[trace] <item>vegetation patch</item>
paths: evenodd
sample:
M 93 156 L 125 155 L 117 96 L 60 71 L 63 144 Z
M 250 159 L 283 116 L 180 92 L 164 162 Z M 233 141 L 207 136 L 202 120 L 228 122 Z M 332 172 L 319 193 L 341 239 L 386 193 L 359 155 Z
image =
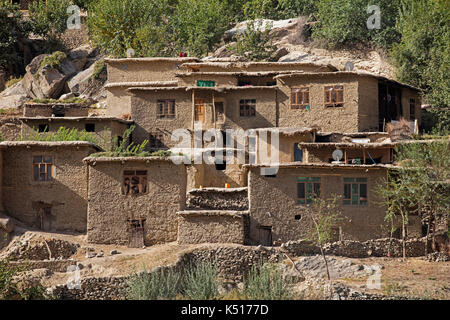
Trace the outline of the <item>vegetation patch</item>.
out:
M 47 56 L 42 60 L 40 67 L 40 69 L 42 69 L 46 66 L 51 66 L 49 67 L 54 68 L 59 69 L 63 61 L 67 59 L 67 55 L 63 52 L 59 51 L 57 51 Z
M 99 79 L 102 73 L 102 72 L 106 71 L 106 64 L 104 60 L 105 59 L 100 59 L 102 60 L 97 61 L 94 66 L 94 70 L 92 76 L 93 79 Z
M 0 263 L 0 300 L 39 300 L 46 299 L 45 291 L 44 287 L 40 285 L 36 286 L 28 286 L 20 283 L 17 279 L 18 274 L 28 270 L 27 265 L 21 266 L 14 266 L 7 260 L 2 260 Z
M 66 100 L 48 99 L 47 98 L 39 99 L 39 98 L 31 100 L 32 103 L 37 104 L 86 104 L 89 102 L 85 99 L 80 98 L 76 97 L 72 97 L 74 98 L 64 99 Z
M 21 141 L 43 141 L 47 142 L 60 141 L 83 141 L 90 142 L 94 144 L 98 144 L 98 140 L 96 136 L 90 132 L 86 132 L 85 130 L 79 131 L 77 129 L 73 129 L 62 127 L 60 127 L 57 132 L 38 132 L 34 130 L 27 135 L 20 138 Z
M 5 85 L 7 89 L 8 88 L 11 87 L 19 82 L 24 78 L 22 76 L 18 78 L 15 78 L 11 77 L 6 83 Z

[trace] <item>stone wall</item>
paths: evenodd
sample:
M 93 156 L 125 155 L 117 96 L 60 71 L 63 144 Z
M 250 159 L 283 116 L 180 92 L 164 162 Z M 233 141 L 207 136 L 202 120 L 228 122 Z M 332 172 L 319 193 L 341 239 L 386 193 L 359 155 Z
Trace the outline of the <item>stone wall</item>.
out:
M 403 249 L 402 241 L 398 239 L 381 238 L 362 242 L 347 240 L 326 244 L 324 247 L 325 254 L 330 255 L 341 256 L 353 258 L 380 257 L 387 257 L 390 248 L 390 257 L 403 257 Z M 318 254 L 320 253 L 319 247 L 306 240 L 301 240 L 297 241 L 288 241 L 281 246 L 293 255 L 298 256 Z M 413 257 L 425 256 L 425 238 L 421 238 L 419 239 L 410 239 L 406 241 L 406 256 Z M 431 242 L 430 240 L 428 252 L 431 252 Z
M 220 210 L 243 211 L 248 210 L 248 189 L 244 187 L 242 188 L 214 188 L 192 189 L 187 193 L 186 204 L 186 209 L 191 210 L 201 209 L 204 210 Z
M 182 272 L 187 266 L 202 263 L 208 263 L 212 262 L 218 269 L 219 276 L 223 279 L 234 281 L 242 281 L 244 275 L 249 272 L 253 265 L 258 265 L 268 261 L 277 262 L 281 259 L 277 248 L 253 247 L 232 244 L 220 245 L 206 244 L 180 253 L 176 262 L 170 265 L 156 268 L 150 272 L 155 272 L 171 270 L 178 272 Z M 68 289 L 66 285 L 60 285 L 49 289 L 56 299 L 73 300 L 111 300 L 126 299 L 127 283 L 129 276 L 119 276 L 115 277 L 106 277 L 98 278 L 90 277 L 81 279 L 81 289 Z
M 247 212 L 239 211 L 225 211 L 203 210 L 201 211 L 183 211 L 178 213 L 178 238 L 177 240 L 179 244 L 219 243 L 230 243 L 245 244 L 246 235 L 245 220 L 247 217 Z
M 21 133 L 21 121 L 17 118 L 2 118 L 4 119 L 0 119 L 0 134 L 4 141 L 12 141 L 19 140 Z
M 57 239 L 29 239 L 31 240 L 16 239 L 9 245 L 8 250 L 4 252 L 0 255 L 0 259 L 7 259 L 12 261 L 33 260 L 68 259 L 77 252 L 79 245 L 71 242 Z

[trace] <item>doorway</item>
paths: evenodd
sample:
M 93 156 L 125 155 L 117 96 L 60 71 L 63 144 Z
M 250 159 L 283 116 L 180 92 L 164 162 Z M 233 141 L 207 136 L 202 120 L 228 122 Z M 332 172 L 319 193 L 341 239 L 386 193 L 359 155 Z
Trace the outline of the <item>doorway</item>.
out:
M 128 220 L 128 224 L 129 242 L 128 247 L 133 248 L 140 248 L 144 247 L 144 227 L 145 219 L 130 219 Z
M 270 226 L 260 226 L 259 229 L 259 243 L 263 246 L 272 246 L 272 227 Z
M 194 121 L 197 122 L 205 123 L 205 117 L 206 103 L 205 99 L 195 99 L 194 108 Z
M 298 143 L 295 143 L 294 146 L 294 162 L 302 162 L 303 160 L 303 153 L 302 149 L 299 148 Z

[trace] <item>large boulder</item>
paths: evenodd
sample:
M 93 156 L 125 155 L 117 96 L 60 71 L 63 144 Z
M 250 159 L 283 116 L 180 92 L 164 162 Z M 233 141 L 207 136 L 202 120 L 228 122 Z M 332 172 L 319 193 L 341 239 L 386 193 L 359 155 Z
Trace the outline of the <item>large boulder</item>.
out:
M 92 59 L 97 55 L 97 49 L 93 48 L 88 44 L 71 50 L 68 54 L 68 58 L 70 59 L 77 69 L 77 71 L 81 71 L 83 70 L 92 63 Z
M 30 98 L 25 89 L 23 84 L 24 82 L 22 79 L 21 81 L 6 89 L 0 93 L 0 109 L 21 108 L 25 102 L 29 100 Z
M 79 73 L 71 79 L 68 83 L 69 90 L 74 94 L 79 97 L 85 99 L 91 99 L 97 101 L 99 101 L 106 98 L 106 92 L 104 88 L 104 84 L 107 78 L 106 71 L 106 67 L 98 74 L 96 74 L 96 62 L 87 69 Z
M 68 59 L 66 58 L 60 61 L 58 65 L 53 67 L 45 63 L 44 59 L 49 56 L 44 54 L 36 57 L 26 68 L 27 73 L 24 77 L 23 82 L 24 88 L 28 95 L 34 98 L 50 98 L 57 99 L 63 93 L 65 86 L 67 80 L 77 72 L 76 66 Z

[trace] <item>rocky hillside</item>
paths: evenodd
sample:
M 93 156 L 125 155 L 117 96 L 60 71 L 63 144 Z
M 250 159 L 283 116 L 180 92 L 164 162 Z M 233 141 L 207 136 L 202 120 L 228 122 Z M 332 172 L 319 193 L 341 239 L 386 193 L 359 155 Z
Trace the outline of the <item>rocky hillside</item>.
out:
M 101 60 L 102 56 L 89 43 L 68 51 L 64 54 L 56 52 L 50 55 L 42 54 L 36 56 L 26 68 L 26 73 L 22 80 L 0 92 L 0 109 L 19 109 L 28 101 L 34 99 L 68 99 L 76 97 L 87 100 L 89 104 L 100 103 L 100 106 L 105 106 L 106 94 L 103 86 L 107 80 L 106 69 Z M 305 22 L 306 18 L 301 17 L 294 19 L 276 21 L 270 20 L 263 20 L 262 27 L 268 22 L 272 25 L 270 33 L 277 50 L 274 55 L 274 60 L 282 62 L 312 62 L 326 65 L 330 64 L 343 71 L 347 63 L 351 62 L 354 66 L 354 70 L 371 72 L 388 77 L 394 77 L 393 68 L 385 57 L 378 52 L 365 49 L 355 49 L 329 50 L 317 47 L 310 39 L 311 24 Z M 232 29 L 225 32 L 221 46 L 210 56 L 203 59 L 227 59 L 244 60 L 240 57 L 235 56 L 229 48 L 234 44 L 231 40 L 235 34 L 244 32 L 247 27 L 247 22 L 240 22 Z
M 311 41 L 311 23 L 308 23 L 306 17 L 301 17 L 294 19 L 282 20 L 276 21 L 267 19 L 260 22 L 263 30 L 266 24 L 272 25 L 270 33 L 273 37 L 274 44 L 277 49 L 275 56 L 276 60 L 283 62 L 312 62 L 326 65 L 330 64 L 343 71 L 347 62 L 352 62 L 354 66 L 354 71 L 364 71 L 373 73 L 392 78 L 394 78 L 394 69 L 387 58 L 383 53 L 365 48 L 355 49 L 328 50 L 319 47 L 318 44 Z M 223 46 L 216 50 L 212 57 L 218 58 L 233 57 L 232 51 L 226 50 L 235 43 L 230 41 L 236 33 L 244 33 L 247 27 L 247 21 L 237 24 L 233 29 L 226 31 Z

